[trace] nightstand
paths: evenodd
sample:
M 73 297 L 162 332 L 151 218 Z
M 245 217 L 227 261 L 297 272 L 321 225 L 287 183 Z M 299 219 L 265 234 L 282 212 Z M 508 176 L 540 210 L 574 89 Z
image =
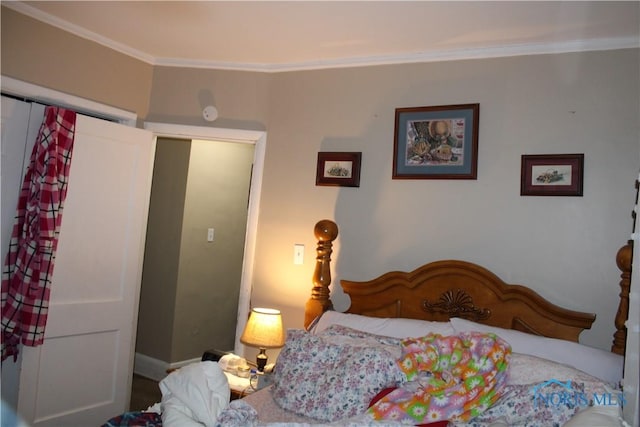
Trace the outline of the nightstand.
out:
M 239 399 L 250 394 L 256 391 L 251 387 L 249 378 L 243 378 L 228 372 L 224 372 L 228 380 L 229 385 L 230 389 L 230 399 L 232 400 Z
M 259 373 L 258 375 L 257 384 L 256 382 L 252 388 L 249 378 L 243 378 L 228 372 L 224 372 L 227 377 L 229 384 L 231 395 L 231 400 L 239 399 L 261 389 L 269 386 L 273 384 L 273 377 L 271 373 Z

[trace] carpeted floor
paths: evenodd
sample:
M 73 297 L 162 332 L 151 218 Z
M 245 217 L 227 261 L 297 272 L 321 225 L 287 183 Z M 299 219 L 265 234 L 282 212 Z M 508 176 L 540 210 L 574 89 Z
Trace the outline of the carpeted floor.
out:
M 133 411 L 144 410 L 156 403 L 160 403 L 162 395 L 157 381 L 135 374 L 133 376 L 131 398 L 129 411 Z

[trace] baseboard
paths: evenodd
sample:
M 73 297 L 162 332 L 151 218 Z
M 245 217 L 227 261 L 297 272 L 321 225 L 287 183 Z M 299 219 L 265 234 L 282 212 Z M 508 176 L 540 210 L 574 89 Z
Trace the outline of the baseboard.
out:
M 134 364 L 134 373 L 154 380 L 159 381 L 166 377 L 168 370 L 176 369 L 199 361 L 202 359 L 198 358 L 178 362 L 170 363 L 156 359 L 140 353 L 135 353 Z
M 199 362 L 201 362 L 201 358 L 195 358 L 193 359 L 172 363 L 169 365 L 169 369 L 177 369 L 182 367 L 188 365 Z
M 162 380 L 167 374 L 167 369 L 169 369 L 169 363 L 164 361 L 159 360 L 137 352 L 136 351 L 134 361 L 134 373 L 157 381 Z

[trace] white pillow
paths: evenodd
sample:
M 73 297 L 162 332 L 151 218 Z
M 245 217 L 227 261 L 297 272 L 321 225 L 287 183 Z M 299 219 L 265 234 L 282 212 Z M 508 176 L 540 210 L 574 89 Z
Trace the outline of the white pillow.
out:
M 512 385 L 523 385 L 541 383 L 553 379 L 560 381 L 572 380 L 571 381 L 588 385 L 589 391 L 601 393 L 612 391 L 611 387 L 605 388 L 606 382 L 572 366 L 536 356 L 513 352 L 509 361 L 509 376 L 507 384 Z
M 563 427 L 619 427 L 625 425 L 622 421 L 622 413 L 620 405 L 596 405 L 584 409 L 580 411 L 569 420 Z
M 574 367 L 611 384 L 618 384 L 622 378 L 624 360 L 622 356 L 574 342 L 558 339 L 543 337 L 518 331 L 500 328 L 481 324 L 459 318 L 452 318 L 451 323 L 457 333 L 470 331 L 491 332 L 506 340 L 511 346 L 514 353 L 522 353 L 540 357 L 560 363 L 566 364 Z
M 316 334 L 324 330 L 331 325 L 336 324 L 378 335 L 396 338 L 409 338 L 425 336 L 430 333 L 436 333 L 444 336 L 455 335 L 455 330 L 450 322 L 440 322 L 401 318 L 379 318 L 347 313 L 343 313 L 335 311 L 326 311 L 312 328 L 310 332 Z

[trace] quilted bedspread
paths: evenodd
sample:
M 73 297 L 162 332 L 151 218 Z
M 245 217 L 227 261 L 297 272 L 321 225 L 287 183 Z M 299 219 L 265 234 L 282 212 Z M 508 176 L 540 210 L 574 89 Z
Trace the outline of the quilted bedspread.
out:
M 498 400 L 507 381 L 507 368 L 512 349 L 508 343 L 492 333 L 467 332 L 456 335 L 446 336 L 431 334 L 424 337 L 402 340 L 402 356 L 398 362 L 408 381 L 378 401 L 369 409 L 369 413 L 377 420 L 408 422 L 416 424 L 445 420 L 458 421 L 465 421 L 477 416 L 485 411 Z

